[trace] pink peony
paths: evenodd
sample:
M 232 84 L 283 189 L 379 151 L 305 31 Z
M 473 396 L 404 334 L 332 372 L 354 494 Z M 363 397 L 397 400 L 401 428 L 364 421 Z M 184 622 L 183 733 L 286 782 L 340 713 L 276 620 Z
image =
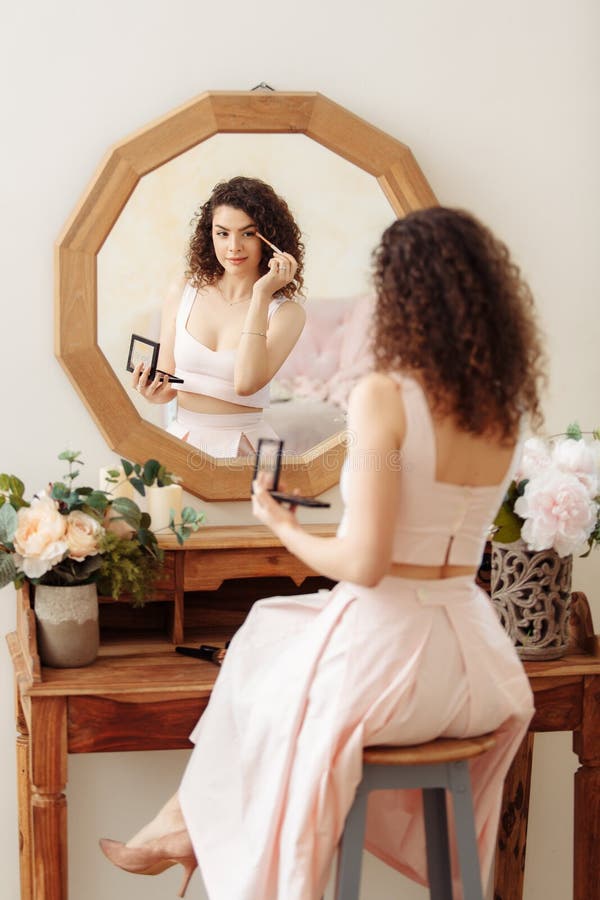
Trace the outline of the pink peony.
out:
M 598 506 L 590 497 L 588 490 L 575 474 L 551 469 L 530 480 L 525 489 L 523 496 L 518 498 L 514 507 L 516 513 L 525 520 L 522 527 L 521 536 L 531 550 L 540 550 L 553 548 L 561 557 L 583 551 L 597 519 L 598 513 Z
M 598 493 L 599 486 L 598 469 L 599 464 L 596 446 L 590 444 L 583 440 L 563 439 L 555 445 L 553 453 L 553 462 L 561 471 L 573 473 L 587 489 L 590 497 L 594 498 Z
M 18 511 L 18 523 L 13 540 L 15 549 L 15 565 L 29 578 L 39 578 L 64 558 L 68 548 L 66 537 L 66 517 L 59 513 L 57 502 L 43 493 L 32 501 L 31 506 Z
M 68 544 L 68 556 L 76 561 L 80 562 L 87 557 L 98 554 L 100 549 L 99 542 L 104 530 L 98 521 L 91 516 L 79 510 L 73 510 L 67 517 L 66 539 Z
M 545 439 L 534 437 L 529 439 L 524 443 L 518 472 L 515 474 L 514 479 L 517 484 L 524 479 L 529 479 L 533 478 L 549 467 L 551 463 L 551 456 L 549 447 Z

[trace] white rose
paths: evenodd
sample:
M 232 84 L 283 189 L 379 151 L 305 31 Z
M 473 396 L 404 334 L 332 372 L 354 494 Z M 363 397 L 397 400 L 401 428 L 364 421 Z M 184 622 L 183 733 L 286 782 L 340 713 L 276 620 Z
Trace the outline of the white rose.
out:
M 18 523 L 13 540 L 15 549 L 15 566 L 29 578 L 39 578 L 64 558 L 68 548 L 66 537 L 66 517 L 59 513 L 57 503 L 51 498 L 42 493 L 39 497 L 34 498 L 30 507 L 21 508 L 17 513 Z
M 70 513 L 67 518 L 66 538 L 68 546 L 68 557 L 80 562 L 87 557 L 98 554 L 100 540 L 105 531 L 95 518 L 79 510 L 75 510 Z

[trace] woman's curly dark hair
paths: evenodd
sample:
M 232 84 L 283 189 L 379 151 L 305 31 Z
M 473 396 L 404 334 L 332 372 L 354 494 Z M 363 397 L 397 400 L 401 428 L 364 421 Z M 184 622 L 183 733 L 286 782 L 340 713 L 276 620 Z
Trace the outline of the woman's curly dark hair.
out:
M 267 184 L 260 179 L 238 176 L 228 181 L 219 183 L 214 187 L 210 197 L 198 210 L 192 222 L 194 229 L 188 248 L 186 278 L 196 287 L 214 284 L 224 271 L 215 254 L 212 237 L 212 226 L 214 210 L 223 205 L 242 210 L 252 219 L 260 233 L 283 251 L 288 252 L 296 259 L 298 266 L 294 280 L 279 291 L 279 295 L 290 299 L 302 293 L 303 279 L 304 245 L 301 240 L 301 232 L 292 215 L 286 202 Z M 261 242 L 262 252 L 259 270 L 261 276 L 268 272 L 268 263 L 273 254 L 270 248 Z
M 374 275 L 377 297 L 373 333 L 375 364 L 378 371 L 397 370 L 419 375 L 434 411 L 441 415 L 451 415 L 459 426 L 470 433 L 496 435 L 507 441 L 516 438 L 521 418 L 527 414 L 535 427 L 542 423 L 538 385 L 544 380 L 542 350 L 534 313 L 532 294 L 511 259 L 507 247 L 469 213 L 440 207 L 416 211 L 388 227 L 374 253 Z

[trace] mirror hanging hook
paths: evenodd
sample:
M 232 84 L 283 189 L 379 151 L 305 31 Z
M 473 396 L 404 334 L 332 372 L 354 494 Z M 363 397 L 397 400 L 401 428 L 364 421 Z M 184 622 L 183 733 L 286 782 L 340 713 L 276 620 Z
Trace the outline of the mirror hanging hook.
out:
M 260 90 L 275 92 L 275 88 L 274 88 L 267 83 L 263 81 L 251 88 L 251 91 L 255 91 Z

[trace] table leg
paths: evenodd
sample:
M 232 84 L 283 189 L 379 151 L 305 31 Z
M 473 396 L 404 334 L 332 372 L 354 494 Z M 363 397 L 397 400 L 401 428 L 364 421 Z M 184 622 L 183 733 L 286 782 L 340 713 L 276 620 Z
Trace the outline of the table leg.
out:
M 177 644 L 183 643 L 184 639 L 184 575 L 185 559 L 186 553 L 183 551 L 175 554 L 175 570 L 174 574 L 175 580 L 175 586 L 173 602 L 170 614 L 170 634 L 172 643 Z
M 505 781 L 495 863 L 494 888 L 494 900 L 521 900 L 523 891 L 527 831 L 534 733 L 528 732 L 522 742 L 513 760 Z
M 29 758 L 30 746 L 28 728 L 21 704 L 19 694 L 17 689 L 16 704 L 16 714 L 17 738 L 16 742 L 19 848 L 20 872 L 20 900 L 33 900 L 32 864 L 33 864 L 31 824 L 31 788 Z
M 67 777 L 67 733 L 66 700 L 62 697 L 36 697 L 31 700 L 31 806 L 34 860 L 33 872 L 34 900 L 67 900 L 67 807 L 64 793 Z
M 574 818 L 574 875 L 573 896 L 574 900 L 600 900 L 600 676 L 586 676 L 584 680 L 581 730 L 574 733 L 574 750 L 577 754 L 581 765 L 575 775 Z

